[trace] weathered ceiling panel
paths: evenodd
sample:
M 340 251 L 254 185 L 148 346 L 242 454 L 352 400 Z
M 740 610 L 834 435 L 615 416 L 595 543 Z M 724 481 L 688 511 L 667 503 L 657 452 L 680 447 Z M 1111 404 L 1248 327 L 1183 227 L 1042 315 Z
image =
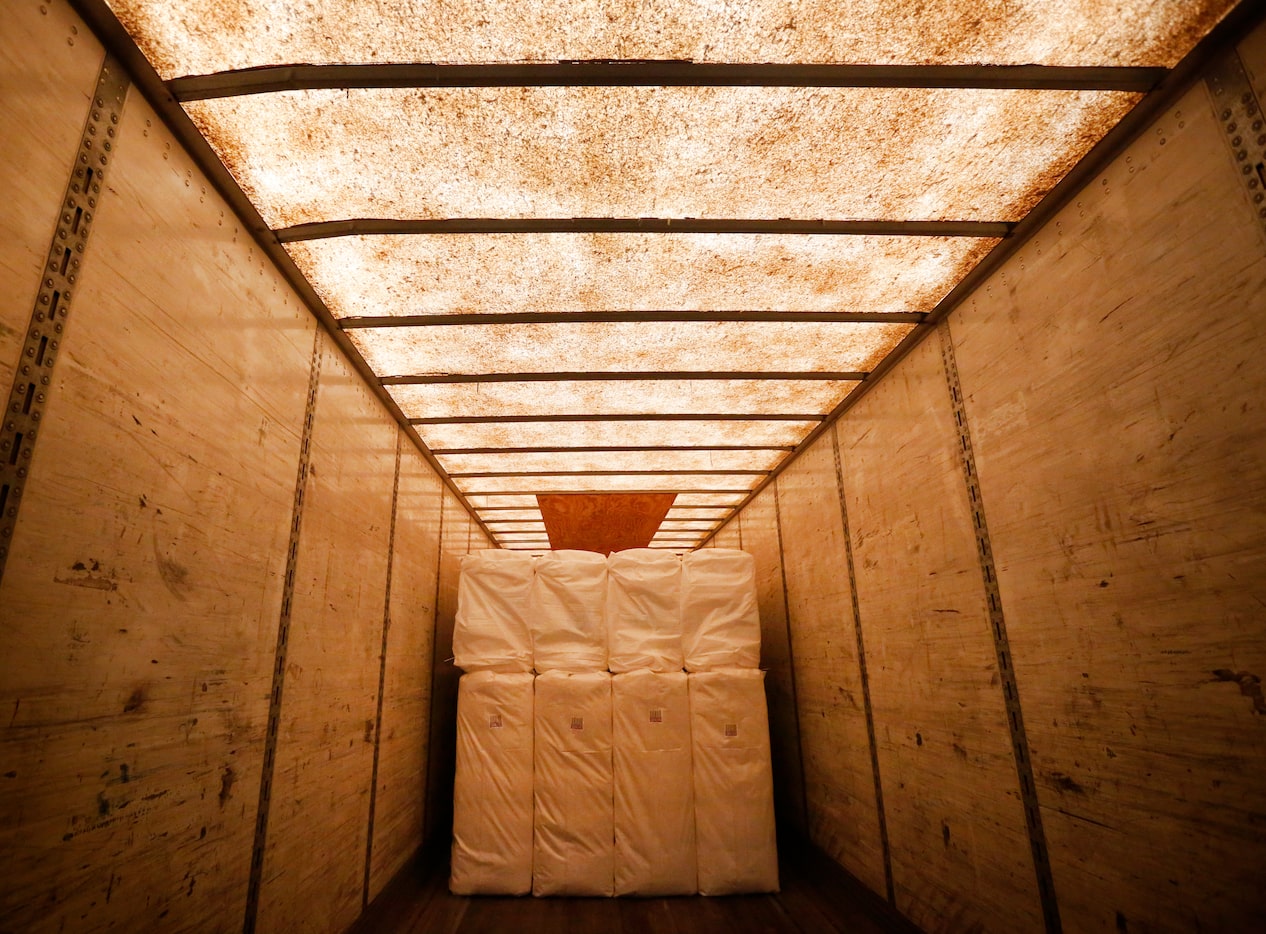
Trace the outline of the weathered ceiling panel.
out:
M 714 421 L 636 421 L 461 423 L 416 426 L 426 445 L 434 450 L 477 447 L 544 447 L 619 446 L 623 445 L 703 447 L 722 445 L 795 445 L 817 425 L 817 421 L 751 420 L 718 420 Z M 397 387 L 397 392 L 410 387 Z
M 457 417 L 495 413 L 501 416 L 589 414 L 599 415 L 646 414 L 654 415 L 699 413 L 764 415 L 781 413 L 808 414 L 831 411 L 858 383 L 849 381 L 823 380 L 693 380 L 669 379 L 661 380 L 618 380 L 418 385 L 390 386 L 389 391 L 407 417 Z M 699 445 L 692 423 L 679 423 L 676 433 L 680 445 Z
M 108 0 L 163 77 L 273 64 L 408 62 L 514 62 L 592 59 L 670 59 L 715 62 L 820 62 L 1158 65 L 1169 66 L 1233 4 L 1232 0 L 1194 0 L 1186 3 L 1127 0 L 1053 3 L 1048 0 L 848 0 L 649 0 L 620 4 L 567 0 L 330 0 L 300 4 L 282 0 Z
M 683 322 L 510 324 L 353 330 L 346 333 L 374 371 L 381 376 L 576 372 L 683 371 L 868 372 L 914 328 L 906 323 L 744 322 Z
M 1141 97 L 1125 92 L 910 88 L 626 87 L 358 89 L 296 91 L 188 102 L 185 108 L 272 228 L 349 218 L 590 217 L 829 218 L 899 220 L 1019 220 Z
M 720 451 L 683 449 L 675 451 L 626 451 L 571 453 L 567 452 L 461 455 L 438 455 L 441 465 L 452 475 L 481 472 L 584 470 L 772 470 L 786 454 L 780 451 Z
M 997 239 L 747 234 L 494 234 L 486 235 L 384 235 L 345 237 L 291 243 L 285 248 L 336 316 L 639 309 L 903 312 L 927 312 L 996 244 Z

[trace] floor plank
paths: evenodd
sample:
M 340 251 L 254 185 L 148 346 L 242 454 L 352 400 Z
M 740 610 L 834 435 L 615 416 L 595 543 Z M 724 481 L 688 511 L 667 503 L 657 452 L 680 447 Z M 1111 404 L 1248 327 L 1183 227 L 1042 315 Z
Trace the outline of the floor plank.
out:
M 551 934 L 558 931 L 610 934 L 681 934 L 716 931 L 737 934 L 912 934 L 918 930 L 890 909 L 885 902 L 819 851 L 810 847 L 783 845 L 780 861 L 782 891 L 776 894 L 719 897 L 613 898 L 462 897 L 447 892 L 447 864 L 440 858 L 419 858 L 408 864 L 368 908 L 348 934 L 489 934 Z

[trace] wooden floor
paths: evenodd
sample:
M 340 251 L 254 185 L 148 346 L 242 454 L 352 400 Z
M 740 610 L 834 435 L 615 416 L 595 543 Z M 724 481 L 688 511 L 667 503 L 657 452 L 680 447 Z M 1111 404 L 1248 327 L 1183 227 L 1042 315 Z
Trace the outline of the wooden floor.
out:
M 781 890 L 780 894 L 724 897 L 617 898 L 460 897 L 447 892 L 447 866 L 440 861 L 420 859 L 405 869 L 367 910 L 350 934 L 408 934 L 481 934 L 499 932 L 518 934 L 680 934 L 699 932 L 795 934 L 912 934 L 918 930 L 889 909 L 885 902 L 815 850 L 783 845 L 780 854 Z

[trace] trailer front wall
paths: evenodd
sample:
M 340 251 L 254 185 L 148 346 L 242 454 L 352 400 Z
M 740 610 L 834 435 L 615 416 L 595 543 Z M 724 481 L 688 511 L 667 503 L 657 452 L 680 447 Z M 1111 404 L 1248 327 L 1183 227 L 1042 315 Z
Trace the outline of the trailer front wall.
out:
M 872 860 L 883 841 L 870 814 L 853 823 L 834 802 L 877 763 L 897 909 L 928 930 L 1043 930 L 1044 922 L 994 640 L 966 470 L 976 471 L 1022 720 L 1058 914 L 1068 931 L 1249 930 L 1266 914 L 1259 869 L 1266 860 L 1266 711 L 1260 684 L 1266 664 L 1266 367 L 1266 231 L 1227 138 L 1235 133 L 1204 82 L 1199 82 L 850 410 L 834 426 L 857 586 L 850 594 L 840 541 L 843 513 L 828 515 L 832 434 L 826 432 L 777 481 L 812 840 L 881 894 Z M 877 736 L 872 748 L 858 728 L 853 696 L 862 670 L 847 650 L 856 599 Z M 1239 45 L 1260 97 L 1266 93 L 1266 34 L 1260 30 Z M 970 459 L 948 390 L 956 373 L 962 390 Z M 729 524 L 747 532 L 755 501 Z
M 441 502 L 441 482 L 134 88 L 124 106 L 52 383 L 0 593 L 0 777 L 0 928 L 29 931 L 96 928 L 240 930 L 245 917 L 313 352 L 321 350 L 311 432 L 311 462 L 302 503 L 259 903 L 260 929 L 342 930 L 422 842 Z M 0 375 L 8 391 L 104 53 L 62 0 L 8 4 L 0 37 L 0 225 Z M 484 538 L 457 504 L 462 551 Z

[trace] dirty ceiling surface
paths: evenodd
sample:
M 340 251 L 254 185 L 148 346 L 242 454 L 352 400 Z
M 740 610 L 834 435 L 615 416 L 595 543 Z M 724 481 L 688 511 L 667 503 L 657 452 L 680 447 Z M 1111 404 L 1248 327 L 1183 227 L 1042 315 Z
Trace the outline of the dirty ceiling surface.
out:
M 1046 0 L 641 0 L 637 3 L 498 0 L 108 0 L 109 6 L 494 538 L 506 548 L 549 548 L 541 504 L 579 493 L 657 502 L 652 546 L 683 550 L 698 545 L 916 330 L 955 287 L 1235 4 L 1230 0 L 1050 3 Z

